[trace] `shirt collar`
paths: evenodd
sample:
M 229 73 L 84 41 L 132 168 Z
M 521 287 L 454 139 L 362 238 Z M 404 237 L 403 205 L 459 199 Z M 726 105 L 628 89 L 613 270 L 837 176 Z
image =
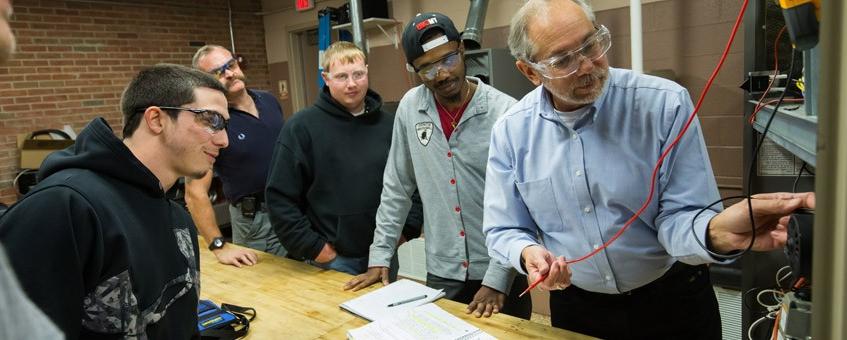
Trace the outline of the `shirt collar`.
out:
M 466 79 L 476 84 L 477 87 L 460 120 L 461 121 L 479 114 L 487 114 L 488 110 L 488 105 L 486 93 L 487 92 L 486 85 L 478 78 L 470 76 L 466 76 Z M 435 107 L 435 100 L 433 91 L 423 85 L 420 86 L 424 86 L 425 95 L 419 103 L 419 112 L 428 113 L 434 113 L 437 119 L 437 111 Z
M 245 89 L 246 92 L 254 102 L 257 107 L 257 111 L 258 109 L 261 113 L 262 109 L 259 107 L 261 102 L 262 102 L 259 98 L 261 94 L 253 90 L 249 89 Z M 236 108 L 234 106 L 228 105 L 228 109 L 231 115 L 234 111 L 235 112 L 242 114 L 250 115 L 250 114 L 246 112 Z M 231 102 L 227 103 L 231 105 Z

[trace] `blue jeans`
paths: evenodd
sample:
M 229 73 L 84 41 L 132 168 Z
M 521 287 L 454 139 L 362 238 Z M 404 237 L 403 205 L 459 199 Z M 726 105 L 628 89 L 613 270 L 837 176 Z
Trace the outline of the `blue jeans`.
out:
M 287 254 L 287 250 L 282 246 L 277 236 L 272 227 L 267 211 L 264 210 L 256 212 L 253 218 L 246 217 L 242 215 L 239 205 L 229 205 L 230 218 L 232 229 L 233 243 L 282 257 Z
M 356 258 L 337 255 L 334 259 L 326 263 L 319 263 L 313 260 L 306 260 L 306 262 L 314 266 L 324 269 L 328 269 L 346 273 L 353 275 L 357 275 L 365 273 L 368 268 L 368 257 L 362 257 Z M 399 268 L 399 262 L 396 253 L 392 258 L 389 269 L 389 279 L 391 282 L 396 281 Z

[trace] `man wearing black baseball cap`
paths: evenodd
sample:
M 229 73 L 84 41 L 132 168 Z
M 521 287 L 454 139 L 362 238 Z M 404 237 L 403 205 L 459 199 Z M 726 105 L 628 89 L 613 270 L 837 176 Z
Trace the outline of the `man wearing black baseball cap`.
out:
M 427 263 L 427 286 L 444 290 L 448 299 L 469 304 L 467 312 L 479 317 L 501 312 L 528 319 L 531 313 L 531 299 L 518 300 L 517 295 L 527 287 L 526 278 L 508 266 L 491 259 L 488 254 L 482 229 L 484 182 L 491 126 L 516 100 L 473 77 L 466 77 L 463 54 L 464 50 L 459 33 L 449 18 L 440 13 L 424 13 L 414 17 L 404 30 L 402 41 L 409 69 L 416 72 L 423 84 L 408 91 L 400 101 L 396 116 L 391 147 L 384 175 L 382 196 L 376 219 L 376 229 L 370 250 L 368 271 L 348 282 L 346 289 L 358 290 L 379 281 L 388 284 L 388 267 L 403 228 L 405 218 L 411 206 L 411 195 L 417 188 L 424 204 Z

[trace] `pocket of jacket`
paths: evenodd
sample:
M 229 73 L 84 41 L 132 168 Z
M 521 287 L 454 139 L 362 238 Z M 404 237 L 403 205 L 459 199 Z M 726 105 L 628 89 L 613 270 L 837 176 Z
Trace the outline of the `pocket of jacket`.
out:
M 361 213 L 338 216 L 336 235 L 334 246 L 338 254 L 347 257 L 364 257 L 368 256 L 370 246 L 373 240 L 373 236 L 375 227 L 375 212 L 369 212 L 365 213 Z
M 519 192 L 524 202 L 537 226 L 543 229 L 551 230 L 559 230 L 563 229 L 563 221 L 558 209 L 558 203 L 554 194 L 550 178 L 516 183 Z

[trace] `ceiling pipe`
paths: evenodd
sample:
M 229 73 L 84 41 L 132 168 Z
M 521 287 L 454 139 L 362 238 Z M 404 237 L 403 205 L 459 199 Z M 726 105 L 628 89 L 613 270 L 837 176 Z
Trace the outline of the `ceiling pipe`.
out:
M 488 0 L 470 0 L 470 6 L 464 32 L 462 34 L 462 39 L 466 50 L 480 49 L 481 45 Z
M 631 25 L 630 29 L 631 33 L 631 69 L 638 73 L 643 73 L 643 40 L 642 23 L 641 0 L 630 0 L 630 21 Z
M 352 28 L 353 38 L 353 43 L 358 47 L 365 53 L 367 54 L 368 48 L 366 39 L 364 38 L 363 17 L 362 7 L 360 0 L 350 0 L 349 4 L 350 4 L 349 10 L 350 12 L 350 20 Z

